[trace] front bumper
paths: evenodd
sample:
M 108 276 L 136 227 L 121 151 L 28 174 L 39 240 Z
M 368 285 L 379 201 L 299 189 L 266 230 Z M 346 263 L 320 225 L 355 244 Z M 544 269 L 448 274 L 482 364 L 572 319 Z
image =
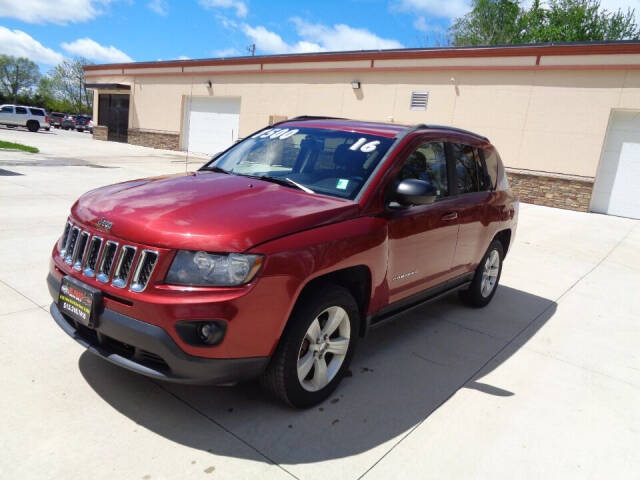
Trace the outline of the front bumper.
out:
M 174 341 L 164 329 L 135 319 L 105 308 L 100 314 L 97 329 L 91 329 L 77 323 L 63 315 L 59 310 L 57 304 L 53 302 L 50 308 L 50 313 L 58 325 L 70 336 L 93 353 L 117 365 L 149 377 L 172 382 L 196 384 L 223 384 L 252 379 L 260 375 L 269 363 L 269 357 L 215 359 L 192 356 L 184 352 Z M 57 298 L 60 282 L 50 273 L 47 278 L 48 287 L 53 298 Z

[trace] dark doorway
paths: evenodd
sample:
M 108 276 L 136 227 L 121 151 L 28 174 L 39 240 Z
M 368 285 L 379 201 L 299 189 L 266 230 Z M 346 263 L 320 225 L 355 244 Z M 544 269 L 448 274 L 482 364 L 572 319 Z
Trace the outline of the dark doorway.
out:
M 98 125 L 108 127 L 108 135 L 107 139 L 110 141 L 127 142 L 129 108 L 129 94 L 99 94 Z

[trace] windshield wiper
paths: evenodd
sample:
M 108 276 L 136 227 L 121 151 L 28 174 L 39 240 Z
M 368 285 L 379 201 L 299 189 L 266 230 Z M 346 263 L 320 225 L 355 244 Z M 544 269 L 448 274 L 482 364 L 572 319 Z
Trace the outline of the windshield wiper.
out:
M 303 191 L 307 193 L 316 193 L 309 188 L 290 179 L 285 177 L 275 177 L 264 175 L 247 175 L 248 177 L 255 178 L 286 186 L 291 186 Z
M 231 174 L 231 172 L 216 166 L 204 166 L 206 167 L 202 167 L 201 170 L 210 171 L 212 171 L 218 173 Z

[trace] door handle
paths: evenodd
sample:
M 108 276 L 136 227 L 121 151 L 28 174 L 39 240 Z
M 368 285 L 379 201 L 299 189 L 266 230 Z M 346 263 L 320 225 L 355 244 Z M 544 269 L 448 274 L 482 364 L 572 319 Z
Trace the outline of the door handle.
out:
M 458 213 L 456 212 L 452 212 L 442 216 L 441 219 L 443 221 L 452 221 L 457 219 L 458 217 Z

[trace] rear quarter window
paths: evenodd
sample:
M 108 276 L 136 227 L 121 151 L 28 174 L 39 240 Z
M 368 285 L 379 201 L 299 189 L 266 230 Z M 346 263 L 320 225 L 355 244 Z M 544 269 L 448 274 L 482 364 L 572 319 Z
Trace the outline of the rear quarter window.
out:
M 32 115 L 37 116 L 45 116 L 45 114 L 44 110 L 36 108 L 29 108 L 29 112 L 30 111 Z
M 494 189 L 497 187 L 499 158 L 497 152 L 493 149 L 488 148 L 484 150 L 485 163 L 487 170 L 491 183 L 491 188 Z

